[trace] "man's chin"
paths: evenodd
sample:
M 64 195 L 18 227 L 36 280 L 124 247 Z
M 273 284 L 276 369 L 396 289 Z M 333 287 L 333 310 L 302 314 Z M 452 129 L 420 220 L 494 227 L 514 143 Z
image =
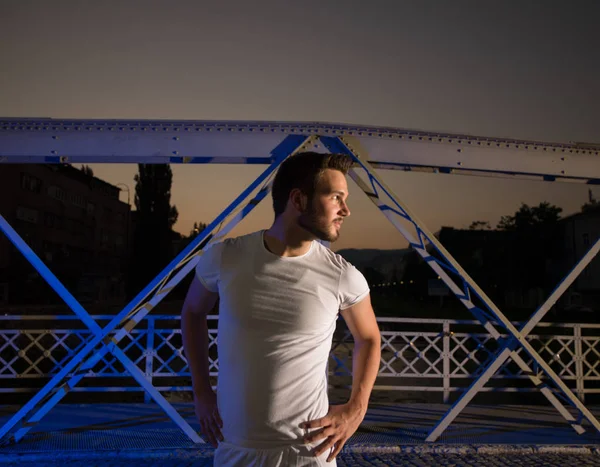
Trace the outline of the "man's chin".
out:
M 315 227 L 305 225 L 301 222 L 299 222 L 299 226 L 308 232 L 319 240 L 328 242 L 332 243 L 337 240 L 339 236 L 339 232 L 331 233 L 333 232 L 326 232 L 319 229 L 313 228 Z
M 321 232 L 321 234 L 319 237 L 320 240 L 326 241 L 332 243 L 339 239 L 339 232 L 329 233 Z

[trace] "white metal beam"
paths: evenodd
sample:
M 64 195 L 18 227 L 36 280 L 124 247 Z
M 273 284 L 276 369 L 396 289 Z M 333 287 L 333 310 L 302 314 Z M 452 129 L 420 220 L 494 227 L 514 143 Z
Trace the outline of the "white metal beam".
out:
M 378 168 L 476 175 L 491 175 L 503 177 L 520 177 L 600 184 L 600 144 L 540 142 L 389 128 L 324 123 L 288 122 L 98 120 L 0 119 L 0 163 L 224 163 L 267 164 L 272 161 L 264 156 L 288 134 L 334 136 L 351 136 L 358 139 L 370 156 L 369 162 Z

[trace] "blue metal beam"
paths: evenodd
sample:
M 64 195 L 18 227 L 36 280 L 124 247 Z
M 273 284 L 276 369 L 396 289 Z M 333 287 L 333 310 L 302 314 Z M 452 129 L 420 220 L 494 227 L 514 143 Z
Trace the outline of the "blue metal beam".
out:
M 0 228 L 4 233 L 47 282 L 76 314 L 85 325 L 96 335 L 102 334 L 102 330 L 89 314 L 74 297 L 23 240 L 0 214 Z M 203 442 L 197 434 L 189 425 L 173 408 L 164 398 L 144 377 L 139 368 L 111 341 L 110 350 L 147 392 L 177 425 L 195 442 Z M 65 385 L 63 391 L 58 390 L 46 404 L 24 423 L 22 427 L 14 433 L 13 440 L 17 442 L 21 440 L 24 435 L 46 415 L 49 410 L 67 393 L 67 388 L 72 389 L 73 385 Z M 99 353 L 96 361 L 99 361 L 106 352 Z M 80 373 L 81 379 L 88 371 Z
M 103 329 L 96 329 L 97 333 L 55 376 L 0 429 L 0 440 L 4 439 L 9 432 L 40 405 L 44 404 L 31 421 L 40 420 L 87 372 L 110 348 L 113 352 L 122 356 L 115 344 L 130 330 L 126 328 L 120 329 L 116 336 L 111 339 L 108 335 L 128 319 L 128 326 L 136 324 L 151 310 L 139 305 L 153 292 L 162 299 L 172 288 L 165 290 L 163 286 L 173 270 L 177 268 L 192 255 L 205 240 L 211 240 L 213 233 L 239 205 L 267 179 L 288 156 L 304 146 L 310 137 L 298 135 L 289 135 L 272 152 L 275 161 L 252 183 L 149 284 L 119 313 Z M 137 380 L 141 373 L 138 382 L 155 398 L 159 392 L 152 390 L 142 373 L 133 363 L 123 362 Z M 72 297 L 57 280 L 53 281 L 53 276 L 48 269 L 44 269 L 40 260 L 33 265 L 42 269 L 46 275 L 68 300 Z M 28 423 L 17 431 L 19 439 L 31 429 L 32 425 Z M 183 425 L 182 428 L 196 442 L 200 439 L 195 432 L 191 433 Z M 101 343 L 105 344 L 86 361 L 84 360 Z M 80 314 L 89 316 L 86 311 L 74 304 Z M 72 371 L 74 374 L 68 382 L 62 383 Z M 62 384 L 50 398 L 51 392 L 55 390 L 59 384 Z M 162 408 L 173 415 L 166 406 Z M 99 326 L 92 320 L 91 326 Z M 8 233 L 14 234 L 14 230 Z

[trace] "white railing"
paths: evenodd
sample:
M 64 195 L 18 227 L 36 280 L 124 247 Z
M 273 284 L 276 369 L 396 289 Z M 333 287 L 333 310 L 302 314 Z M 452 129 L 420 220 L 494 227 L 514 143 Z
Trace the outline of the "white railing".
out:
M 375 391 L 422 391 L 442 393 L 444 401 L 448 401 L 451 393 L 464 391 L 482 371 L 502 344 L 488 335 L 477 321 L 407 318 L 379 318 L 382 340 L 382 358 Z M 93 335 L 75 316 L 0 316 L 0 393 L 34 392 L 65 365 Z M 527 338 L 536 350 L 552 367 L 564 382 L 583 400 L 585 394 L 600 393 L 600 324 L 540 323 Z M 183 356 L 179 315 L 156 315 L 147 317 L 120 342 L 119 346 L 145 374 L 149 381 L 161 391 L 187 391 L 191 390 L 189 369 Z M 141 391 L 119 362 L 109 354 L 98 363 L 74 391 L 102 392 Z M 340 320 L 334 340 L 329 366 L 329 383 L 334 386 L 351 384 L 352 337 Z M 528 377 L 509 360 L 481 391 L 536 391 L 528 382 Z M 209 316 L 210 374 L 214 380 L 218 375 L 218 359 L 216 349 L 216 316 Z M 104 315 L 92 317 L 101 325 L 113 317 Z M 519 351 L 530 367 L 538 371 L 531 358 Z

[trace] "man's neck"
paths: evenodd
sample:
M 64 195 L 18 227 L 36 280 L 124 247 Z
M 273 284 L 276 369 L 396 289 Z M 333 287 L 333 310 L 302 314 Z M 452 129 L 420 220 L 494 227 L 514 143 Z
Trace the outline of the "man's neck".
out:
M 264 233 L 264 240 L 266 248 L 274 254 L 284 257 L 295 257 L 304 255 L 309 251 L 314 237 L 309 233 L 297 225 L 289 226 L 286 225 L 279 217 L 268 230 Z

